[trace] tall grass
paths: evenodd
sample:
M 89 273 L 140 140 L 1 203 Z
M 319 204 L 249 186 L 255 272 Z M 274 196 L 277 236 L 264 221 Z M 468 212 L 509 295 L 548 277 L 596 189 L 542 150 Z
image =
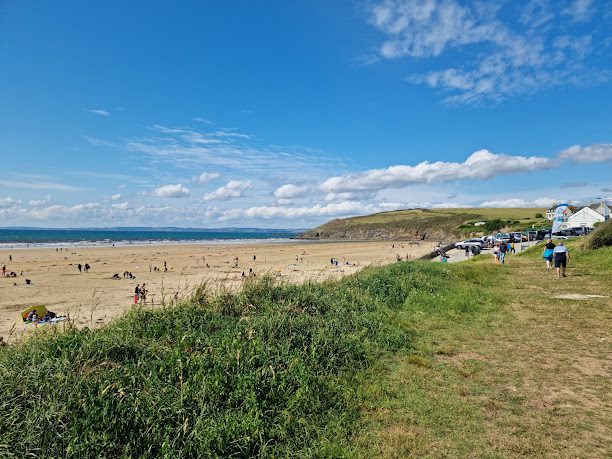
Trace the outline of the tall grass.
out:
M 362 374 L 385 352 L 410 352 L 415 332 L 405 314 L 416 306 L 443 309 L 457 292 L 450 268 L 427 262 L 408 262 L 364 270 L 343 280 L 299 285 L 278 284 L 270 277 L 248 281 L 238 293 L 220 292 L 211 295 L 204 286 L 177 306 L 154 310 L 136 309 L 102 329 L 75 329 L 36 336 L 26 342 L 0 350 L 0 455 L 12 457 L 274 457 L 282 456 L 305 457 L 346 455 L 351 428 L 359 413 L 356 392 Z

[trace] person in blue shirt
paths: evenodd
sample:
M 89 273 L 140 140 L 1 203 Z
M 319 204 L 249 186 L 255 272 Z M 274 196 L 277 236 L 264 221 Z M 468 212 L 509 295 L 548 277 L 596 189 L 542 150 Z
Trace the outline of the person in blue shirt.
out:
M 564 246 L 563 242 L 559 242 L 559 243 L 553 250 L 553 254 L 555 267 L 557 271 L 557 278 L 566 277 L 565 271 L 566 271 L 567 262 L 569 261 L 569 253 L 568 249 Z

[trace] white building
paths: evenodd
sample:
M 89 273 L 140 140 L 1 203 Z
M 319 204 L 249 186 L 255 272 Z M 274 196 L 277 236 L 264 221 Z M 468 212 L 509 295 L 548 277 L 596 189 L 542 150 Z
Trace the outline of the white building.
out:
M 547 209 L 546 214 L 546 218 L 548 221 L 552 221 L 555 215 L 556 210 L 558 206 L 559 205 L 553 205 L 551 208 Z M 574 206 L 568 206 L 564 213 L 565 219 L 571 215 L 575 210 L 576 212 L 576 207 Z
M 604 216 L 590 207 L 585 207 L 568 217 L 567 227 L 571 228 L 582 227 L 588 227 L 593 228 L 596 223 L 605 221 Z

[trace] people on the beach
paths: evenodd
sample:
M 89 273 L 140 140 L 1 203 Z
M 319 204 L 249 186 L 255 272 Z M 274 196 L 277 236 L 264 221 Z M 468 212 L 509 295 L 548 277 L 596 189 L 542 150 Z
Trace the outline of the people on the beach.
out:
M 134 291 L 134 304 L 137 304 L 139 300 L 140 296 L 140 284 L 137 284 Z
M 566 277 L 566 267 L 569 260 L 569 250 L 564 246 L 563 242 L 559 242 L 559 244 L 555 247 L 553 251 L 554 263 L 557 273 L 557 278 Z
M 140 299 L 142 303 L 145 303 L 146 301 L 146 296 L 147 292 L 146 285 L 147 284 L 143 283 L 140 289 Z
M 82 272 L 82 265 L 79 263 L 77 266 L 78 271 L 81 272 Z
M 84 271 L 87 272 L 88 272 L 91 267 L 87 262 L 84 266 Z
M 3 277 L 7 276 L 6 275 L 6 265 L 3 265 L 2 270 Z
M 548 271 L 549 270 L 553 268 L 552 263 L 554 250 L 556 246 L 555 245 L 552 241 L 552 239 L 548 239 L 545 245 L 545 249 L 543 253 L 543 257 L 546 261 L 546 266 Z

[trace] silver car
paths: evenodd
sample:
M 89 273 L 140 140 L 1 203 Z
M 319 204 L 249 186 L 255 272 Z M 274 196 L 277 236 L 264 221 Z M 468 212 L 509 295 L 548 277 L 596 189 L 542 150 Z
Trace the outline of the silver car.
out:
M 473 239 L 468 239 L 457 243 L 455 244 L 455 248 L 460 249 L 470 248 L 474 246 L 478 246 L 481 250 L 483 248 L 484 244 L 483 240 L 480 238 L 471 238 Z

